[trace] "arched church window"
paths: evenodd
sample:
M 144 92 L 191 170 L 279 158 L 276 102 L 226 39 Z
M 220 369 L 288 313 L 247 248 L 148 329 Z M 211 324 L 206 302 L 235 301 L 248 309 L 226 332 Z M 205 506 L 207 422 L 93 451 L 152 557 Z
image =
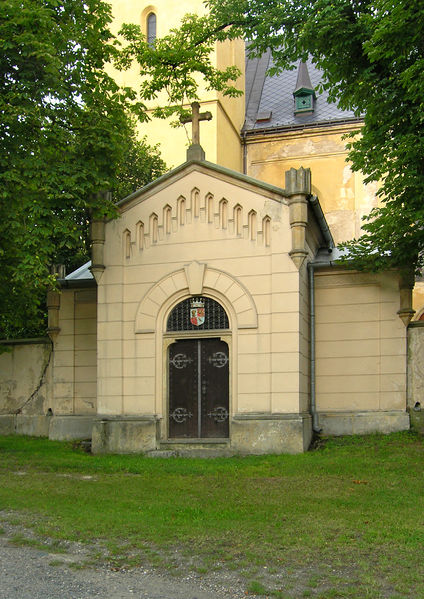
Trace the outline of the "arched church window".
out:
M 152 12 L 147 16 L 147 25 L 146 29 L 147 33 L 147 42 L 149 46 L 153 46 L 156 38 L 156 25 L 157 23 L 156 14 Z
M 189 331 L 229 329 L 229 324 L 228 317 L 223 307 L 216 301 L 211 298 L 202 296 L 196 296 L 185 299 L 175 306 L 168 317 L 167 326 L 167 331 Z

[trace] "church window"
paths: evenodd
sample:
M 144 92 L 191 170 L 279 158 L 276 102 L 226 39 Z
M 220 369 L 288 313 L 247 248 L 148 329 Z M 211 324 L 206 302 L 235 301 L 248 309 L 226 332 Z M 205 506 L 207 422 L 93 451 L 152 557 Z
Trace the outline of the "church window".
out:
M 238 237 L 242 235 L 242 208 L 239 204 L 234 207 L 234 221 L 235 233 Z
M 167 323 L 167 331 L 189 331 L 229 329 L 229 324 L 228 317 L 223 307 L 216 301 L 211 298 L 202 296 L 197 296 L 185 299 L 174 307 L 169 316 Z
M 252 240 L 256 240 L 257 230 L 257 215 L 256 213 L 253 209 L 251 212 L 250 210 L 248 217 L 249 239 Z
M 139 250 L 142 250 L 144 247 L 144 226 L 143 222 L 139 221 L 137 224 L 137 245 Z
M 168 205 L 164 207 L 163 215 L 164 225 L 164 229 L 166 234 L 170 234 L 171 232 L 171 225 L 172 221 L 171 220 L 172 215 L 172 211 L 171 207 Z
M 157 215 L 153 213 L 150 218 L 150 227 L 151 243 L 157 243 L 158 239 L 158 219 Z
M 156 14 L 152 12 L 148 14 L 146 22 L 147 40 L 147 42 L 149 46 L 153 46 L 156 38 L 156 27 L 157 23 Z
M 269 246 L 270 244 L 271 228 L 271 223 L 270 219 L 267 215 L 263 220 L 262 226 L 263 232 L 263 241 L 265 246 Z
M 228 224 L 228 204 L 227 200 L 223 199 L 220 202 L 219 208 L 220 224 L 221 228 L 226 229 Z

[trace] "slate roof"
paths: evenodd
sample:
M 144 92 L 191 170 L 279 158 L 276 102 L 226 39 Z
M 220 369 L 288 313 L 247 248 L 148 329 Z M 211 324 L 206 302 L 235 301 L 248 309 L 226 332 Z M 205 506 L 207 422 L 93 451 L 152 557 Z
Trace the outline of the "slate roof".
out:
M 272 59 L 269 51 L 260 58 L 249 58 L 247 50 L 246 65 L 246 118 L 243 131 L 247 133 L 266 129 L 325 124 L 331 124 L 336 122 L 353 121 L 358 119 L 352 111 L 341 111 L 336 104 L 329 103 L 327 92 L 318 92 L 317 87 L 322 77 L 321 73 L 308 59 L 307 68 L 312 86 L 316 93 L 316 99 L 314 103 L 314 110 L 312 114 L 294 114 L 294 93 L 298 77 L 298 65 L 292 70 L 288 70 L 272 77 L 266 74 L 267 69 L 272 65 Z

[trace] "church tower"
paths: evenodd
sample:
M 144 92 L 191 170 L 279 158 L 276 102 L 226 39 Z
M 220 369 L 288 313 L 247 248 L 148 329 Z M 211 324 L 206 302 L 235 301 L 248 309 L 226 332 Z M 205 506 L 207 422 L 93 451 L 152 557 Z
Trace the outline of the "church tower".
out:
M 206 160 L 237 171 L 242 171 L 242 156 L 240 132 L 244 122 L 244 96 L 237 98 L 228 98 L 218 92 L 205 90 L 199 76 L 199 97 L 202 111 L 209 111 L 213 118 L 202 126 L 202 146 L 205 150 Z M 205 14 L 205 6 L 201 0 L 182 0 L 178 3 L 172 0 L 155 0 L 155 4 L 141 3 L 135 0 L 111 0 L 114 21 L 112 27 L 113 31 L 116 35 L 123 23 L 132 23 L 139 24 L 147 39 L 152 41 L 157 37 L 162 37 L 168 34 L 170 29 L 177 27 L 186 13 Z M 192 133 L 190 124 L 176 128 L 172 128 L 169 121 L 155 118 L 140 127 L 140 133 L 147 136 L 149 143 L 153 145 L 159 144 L 162 156 L 169 167 L 177 166 L 186 160 L 186 151 L 191 142 Z M 238 88 L 244 91 L 245 49 L 243 40 L 235 40 L 217 44 L 212 59 L 214 67 L 223 68 L 233 65 L 238 66 L 242 74 L 237 82 Z M 119 84 L 137 89 L 140 78 L 139 70 L 135 67 L 125 72 L 114 72 L 114 76 Z M 149 104 L 149 109 L 166 102 L 166 96 L 162 95 L 158 100 Z

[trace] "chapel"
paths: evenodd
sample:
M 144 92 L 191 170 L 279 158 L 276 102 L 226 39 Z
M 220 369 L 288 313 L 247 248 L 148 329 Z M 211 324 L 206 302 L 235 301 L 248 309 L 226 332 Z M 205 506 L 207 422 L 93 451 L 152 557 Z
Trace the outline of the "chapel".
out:
M 365 273 L 347 269 L 336 245 L 361 234 L 361 217 L 376 205 L 375 189 L 350 170 L 343 135 L 359 128 L 361 119 L 328 103 L 326 93 L 316 91 L 321 75 L 311 62 L 302 62 L 280 75 L 269 76 L 270 54 L 253 59 L 241 39 L 218 44 L 213 56 L 216 66 L 239 65 L 245 97 L 232 99 L 200 87 L 200 103 L 193 103 L 191 123 L 173 130 L 167 122 L 152 120 L 143 130 L 151 143 L 158 143 L 171 170 L 157 180 L 118 201 L 119 219 L 92 222 L 92 261 L 60 279 L 61 292 L 49 292 L 49 333 L 52 343 L 44 394 L 30 425 L 54 439 L 91 439 L 92 452 L 144 452 L 151 455 L 216 455 L 306 452 L 315 433 L 335 435 L 405 430 L 409 428 L 407 393 L 407 326 L 414 314 L 411 279 L 398 272 Z M 138 22 L 150 41 L 166 33 L 185 13 L 205 10 L 202 2 L 159 0 L 154 5 L 142 6 L 133 0 L 113 0 L 116 32 L 123 22 Z M 138 72 L 115 73 L 119 84 L 136 85 Z M 423 297 L 416 293 L 417 318 Z

